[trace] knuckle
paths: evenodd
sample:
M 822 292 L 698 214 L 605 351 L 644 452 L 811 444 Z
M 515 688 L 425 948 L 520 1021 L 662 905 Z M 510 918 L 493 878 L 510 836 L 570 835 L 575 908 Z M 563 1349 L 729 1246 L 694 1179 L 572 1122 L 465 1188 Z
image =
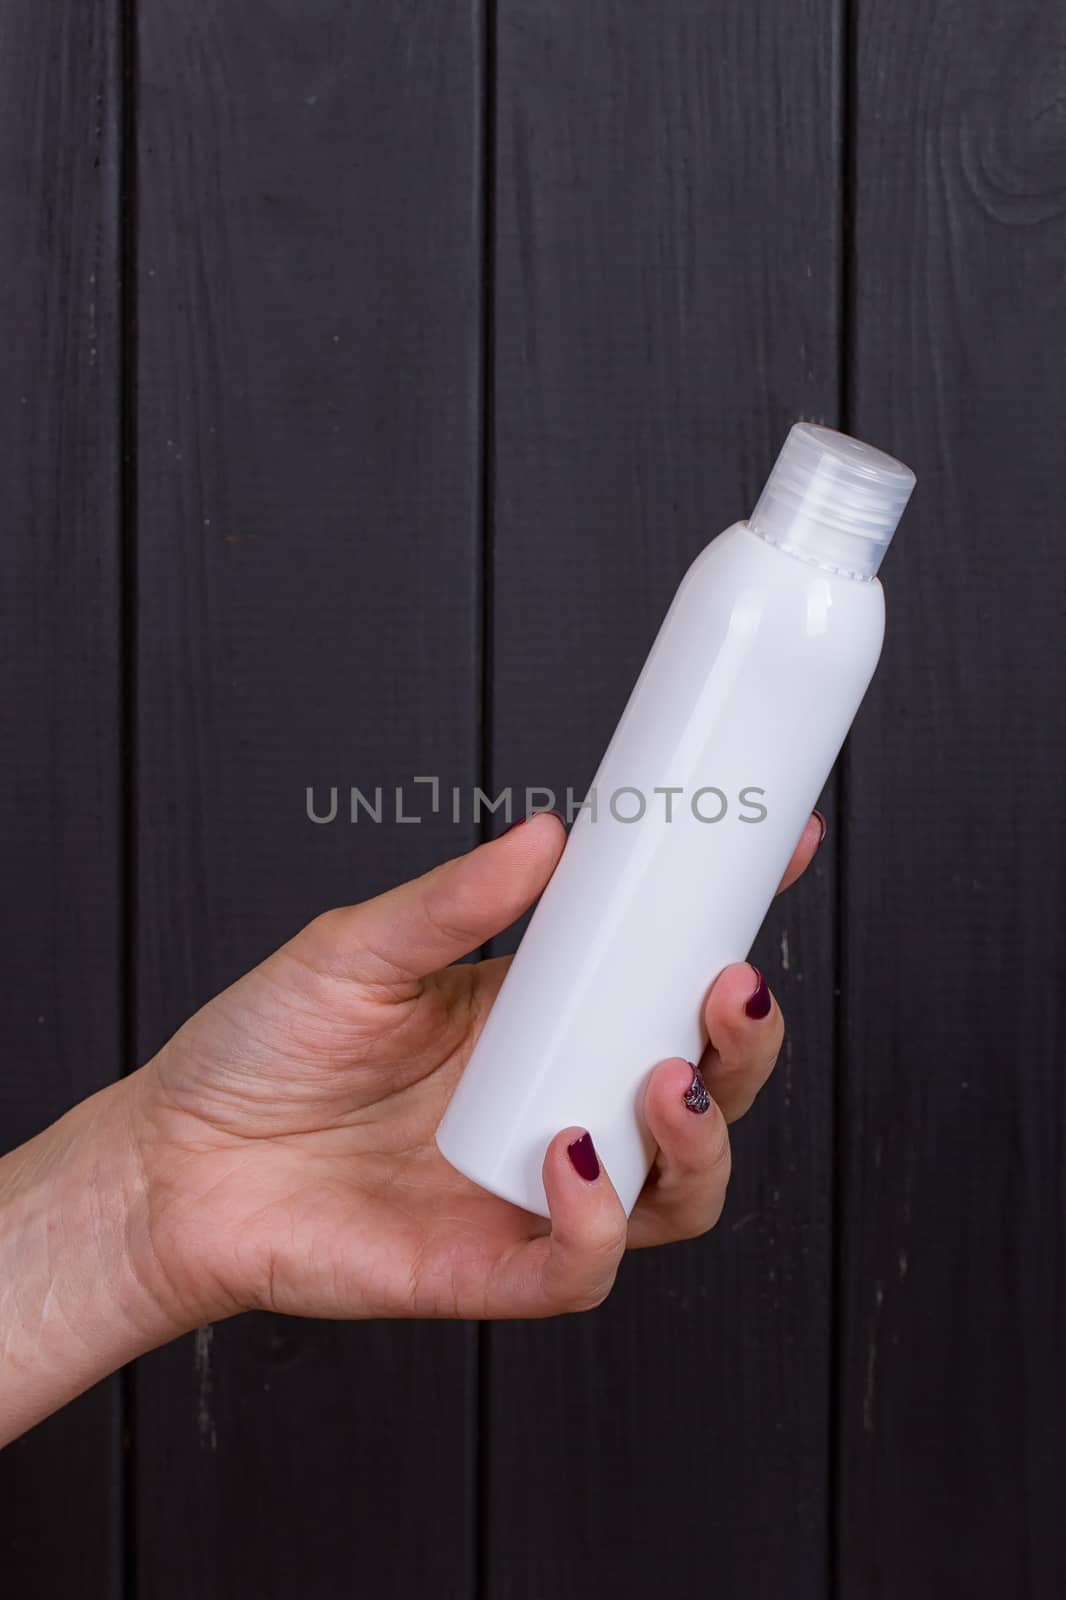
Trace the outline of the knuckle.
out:
M 714 1230 L 721 1218 L 724 1206 L 725 1192 L 724 1187 L 722 1192 L 710 1209 L 703 1215 L 690 1237 L 702 1237 Z
M 314 917 L 284 949 L 314 973 L 327 978 L 342 969 L 350 947 L 353 925 L 353 907 L 338 907 L 325 910 Z
M 719 1072 L 716 1081 L 728 1102 L 731 1120 L 735 1120 L 747 1111 L 773 1074 L 781 1055 L 784 1039 L 782 1029 L 768 1050 L 738 1058 Z
M 656 1243 L 678 1243 L 699 1239 L 712 1231 L 720 1220 L 724 1204 L 725 1190 L 724 1184 L 720 1192 L 714 1192 L 697 1203 L 690 1203 L 663 1217 L 657 1234 Z
M 436 885 L 426 891 L 423 901 L 423 913 L 432 931 L 442 940 L 450 944 L 464 944 L 476 939 L 479 935 L 476 907 L 467 905 L 464 897 L 454 891 L 450 893 L 440 885 Z
M 616 1271 L 612 1271 L 609 1277 L 581 1287 L 572 1294 L 567 1309 L 571 1314 L 582 1314 L 597 1309 L 604 1304 L 614 1287 Z
M 338 907 L 319 912 L 305 927 L 299 937 L 314 949 L 328 949 L 340 938 L 344 913 Z
M 720 1217 L 720 1210 L 711 1215 L 704 1215 L 687 1222 L 679 1228 L 674 1237 L 677 1242 L 691 1241 L 706 1236 L 716 1225 Z
M 714 1174 L 714 1180 L 706 1185 L 697 1202 L 688 1206 L 676 1219 L 672 1237 L 678 1241 L 703 1237 L 717 1226 L 723 1212 L 730 1174 L 730 1163 L 727 1151 L 722 1168 Z
M 731 1165 L 731 1144 L 728 1124 L 724 1115 L 717 1103 L 712 1103 L 712 1108 L 708 1114 L 711 1121 L 709 1129 L 709 1149 L 707 1161 L 707 1172 L 724 1181 L 728 1181 Z
M 619 1207 L 618 1219 L 612 1223 L 609 1235 L 605 1237 L 603 1245 L 603 1256 L 611 1262 L 616 1269 L 625 1251 L 628 1231 L 628 1220 Z
M 748 1109 L 771 1078 L 780 1058 L 783 1041 L 783 1036 L 777 1042 L 775 1047 L 767 1055 L 760 1059 L 748 1075 L 750 1086 L 750 1095 L 748 1101 Z
M 613 1288 L 626 1242 L 626 1229 L 612 1227 L 609 1232 L 604 1232 L 587 1242 L 581 1253 L 580 1264 L 560 1292 L 560 1310 L 566 1313 L 581 1313 L 592 1310 L 603 1304 Z
M 697 1192 L 686 1197 L 683 1203 L 679 1204 L 668 1222 L 670 1238 L 678 1241 L 703 1237 L 716 1226 L 722 1214 L 730 1175 L 729 1158 L 727 1152 L 720 1165 L 707 1173 Z

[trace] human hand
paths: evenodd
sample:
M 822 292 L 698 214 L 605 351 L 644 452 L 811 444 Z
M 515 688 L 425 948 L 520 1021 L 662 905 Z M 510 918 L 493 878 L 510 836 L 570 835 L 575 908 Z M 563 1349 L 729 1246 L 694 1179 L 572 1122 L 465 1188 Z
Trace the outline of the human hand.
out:
M 483 1191 L 453 1169 L 435 1148 L 434 1132 L 503 978 L 507 959 L 450 966 L 514 922 L 544 889 L 565 843 L 560 821 L 547 814 L 373 901 L 324 914 L 186 1023 L 149 1064 L 82 1103 L 0 1165 L 0 1444 L 130 1359 L 195 1326 L 254 1307 L 318 1317 L 535 1317 L 590 1308 L 606 1297 L 624 1249 L 690 1237 L 714 1226 L 724 1201 L 730 1163 L 727 1123 L 746 1110 L 771 1071 L 784 1035 L 781 1014 L 755 969 L 740 963 L 719 975 L 705 1004 L 708 1047 L 698 1073 L 680 1059 L 661 1063 L 649 1076 L 644 1112 L 661 1150 L 628 1223 L 605 1171 L 591 1178 L 585 1129 L 563 1129 L 548 1147 L 543 1170 L 551 1224 Z M 821 841 L 823 824 L 811 817 L 781 887 L 800 876 Z
M 141 1275 L 176 1323 L 191 1325 L 252 1307 L 319 1317 L 533 1317 L 589 1308 L 606 1297 L 624 1249 L 694 1236 L 713 1226 L 722 1209 L 730 1165 L 727 1122 L 746 1110 L 771 1071 L 784 1035 L 781 1014 L 755 969 L 743 963 L 722 972 L 705 1003 L 710 1047 L 700 1067 L 707 1090 L 680 1059 L 661 1063 L 649 1078 L 644 1111 L 661 1151 L 628 1224 L 606 1172 L 589 1182 L 569 1152 L 587 1130 L 563 1129 L 547 1149 L 544 1170 L 551 1225 L 485 1192 L 455 1171 L 437 1151 L 433 1135 L 506 971 L 508 959 L 450 965 L 510 925 L 543 890 L 566 840 L 559 820 L 544 816 L 373 901 L 325 914 L 191 1019 L 129 1084 L 145 1200 Z M 810 819 L 784 883 L 800 875 L 821 840 L 821 822 Z

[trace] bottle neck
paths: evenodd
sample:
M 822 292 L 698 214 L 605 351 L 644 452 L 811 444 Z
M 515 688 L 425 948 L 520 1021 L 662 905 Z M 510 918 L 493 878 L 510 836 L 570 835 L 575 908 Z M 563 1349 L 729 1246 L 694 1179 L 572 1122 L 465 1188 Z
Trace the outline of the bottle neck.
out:
M 819 535 L 814 541 L 805 536 L 809 531 L 802 528 L 787 527 L 783 530 L 770 529 L 757 525 L 753 516 L 741 524 L 749 532 L 766 544 L 817 569 L 834 575 L 868 583 L 876 581 L 879 562 L 871 570 L 868 548 L 863 548 L 865 541 L 854 540 L 853 536 L 837 534 L 828 542 L 822 529 L 817 531 Z M 849 543 L 858 544 L 860 549 L 848 549 Z

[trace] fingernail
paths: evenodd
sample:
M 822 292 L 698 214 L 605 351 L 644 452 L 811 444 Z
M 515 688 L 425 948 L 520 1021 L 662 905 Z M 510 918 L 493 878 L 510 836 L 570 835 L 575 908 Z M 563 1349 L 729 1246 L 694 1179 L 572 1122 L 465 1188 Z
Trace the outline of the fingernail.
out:
M 580 1177 L 589 1183 L 599 1178 L 600 1164 L 590 1134 L 586 1131 L 581 1137 L 568 1145 L 567 1150 L 572 1165 Z
M 766 1017 L 771 1010 L 772 1000 L 766 979 L 759 969 L 753 966 L 752 969 L 757 979 L 756 986 L 745 1006 L 746 1015 L 751 1019 L 760 1020 Z
M 556 817 L 565 827 L 566 823 L 562 814 L 557 810 L 544 811 L 535 810 L 509 824 L 503 831 L 504 835 L 509 832 L 532 819 L 533 817 L 544 814 Z
M 826 837 L 828 829 L 828 824 L 826 819 L 822 813 L 818 810 L 814 809 L 812 814 L 817 818 L 820 828 L 820 836 L 816 846 L 816 850 L 820 848 Z
M 694 1063 L 689 1063 L 692 1073 L 692 1081 L 683 1098 L 685 1106 L 694 1114 L 703 1115 L 709 1111 L 711 1104 L 711 1098 L 698 1067 Z

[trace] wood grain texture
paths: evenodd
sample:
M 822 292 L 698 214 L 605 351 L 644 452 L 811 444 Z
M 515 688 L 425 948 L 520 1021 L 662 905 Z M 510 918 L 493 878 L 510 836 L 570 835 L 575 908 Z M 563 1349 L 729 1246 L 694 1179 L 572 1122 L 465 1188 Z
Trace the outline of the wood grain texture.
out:
M 178 0 L 142 0 L 139 46 L 139 1007 L 141 1055 L 149 1053 L 186 1014 L 319 910 L 369 895 L 462 848 L 472 836 L 440 817 L 421 826 L 315 825 L 305 815 L 305 787 L 394 785 L 422 773 L 465 785 L 477 779 L 479 678 L 480 17 L 473 2 L 354 6 L 334 0 L 232 0 L 191 7 Z M 397 1598 L 468 1593 L 473 1522 L 473 1335 L 456 1325 L 336 1325 L 247 1318 L 202 1333 L 145 1361 L 137 1385 L 136 1469 L 140 1594 L 333 1600 L 342 1591 Z
M 585 789 L 675 587 L 698 549 L 751 506 L 790 421 L 799 415 L 833 420 L 837 401 L 839 224 L 838 7 L 830 0 L 669 4 L 501 2 L 498 33 L 494 455 L 493 782 Z M 709 1239 L 629 1259 L 608 1305 L 590 1318 L 492 1329 L 488 1361 L 486 1579 L 491 1599 L 711 1592 L 726 1600 L 824 1596 L 827 1561 L 833 1008 L 832 865 L 828 852 L 808 882 L 775 910 L 759 951 L 791 1020 L 791 1040 L 772 1091 L 735 1137 L 736 1176 L 725 1221 Z
M 434 0 L 352 6 L 333 0 L 137 0 L 136 337 L 133 561 L 134 673 L 123 683 L 120 9 L 118 0 L 0 4 L 0 427 L 7 497 L 0 640 L 7 689 L 0 732 L 3 951 L 0 1146 L 15 1145 L 122 1069 L 123 900 L 132 849 L 137 1055 L 144 1059 L 187 1014 L 323 906 L 371 894 L 472 842 L 473 826 L 314 826 L 304 793 L 409 780 L 585 788 L 682 571 L 709 537 L 748 508 L 793 417 L 836 418 L 915 465 L 920 487 L 886 572 L 887 654 L 829 800 L 836 842 L 772 916 L 757 953 L 785 1007 L 791 1036 L 773 1086 L 735 1136 L 736 1176 L 724 1223 L 709 1239 L 627 1261 L 616 1295 L 592 1317 L 482 1330 L 457 1327 L 343 1326 L 251 1317 L 201 1333 L 140 1363 L 133 1385 L 127 1501 L 117 1384 L 103 1385 L 0 1455 L 0 1567 L 5 1595 L 241 1599 L 531 1600 L 711 1593 L 721 1600 L 1058 1600 L 1066 1590 L 1066 1095 L 1060 1058 L 1066 1014 L 1065 545 L 1060 531 L 1066 307 L 1066 16 L 1054 0 L 665 0 L 497 0 Z M 490 415 L 482 417 L 481 293 L 491 293 Z M 481 567 L 481 469 L 491 487 L 490 561 Z M 849 195 L 841 185 L 844 79 L 850 80 Z M 123 766 L 135 779 L 135 835 L 124 843 Z M 482 663 L 481 581 L 488 579 L 490 632 Z M 491 236 L 491 284 L 482 282 L 482 226 Z M 486 157 L 495 210 L 480 215 Z M 844 4 L 855 52 L 840 55 Z
M 118 5 L 104 0 L 63 7 L 9 0 L 0 9 L 0 452 L 4 467 L 4 534 L 0 546 L 0 672 L 4 686 L 0 742 L 0 832 L 4 841 L 0 887 L 0 944 L 4 957 L 4 999 L 0 1014 L 0 1152 L 18 1144 L 122 1071 L 122 909 L 118 330 L 119 80 Z M 93 1594 L 115 1597 L 120 1581 L 120 1422 L 116 1384 L 107 1382 L 0 1454 L 0 1564 L 5 1592 L 29 1597 L 81 1592 L 84 1572 L 91 1572 Z
M 845 1153 L 846 1157 L 840 1591 L 845 1600 L 1053 1599 L 1066 1591 L 1066 1164 L 1066 1084 L 1063 1077 L 1066 849 L 1064 650 L 1066 551 L 1061 524 L 1066 303 L 1066 12 L 1052 1 L 940 0 L 888 8 L 860 0 L 857 15 L 853 426 L 915 466 L 919 490 L 884 575 L 890 610 L 886 658 L 853 748 L 847 781 Z

